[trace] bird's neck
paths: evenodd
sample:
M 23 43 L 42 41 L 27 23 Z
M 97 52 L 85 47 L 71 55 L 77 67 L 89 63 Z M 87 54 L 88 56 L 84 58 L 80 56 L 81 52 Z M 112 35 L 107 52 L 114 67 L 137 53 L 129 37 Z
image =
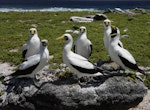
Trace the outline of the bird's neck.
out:
M 39 54 L 40 53 L 41 54 L 45 51 L 46 47 L 40 46 Z
M 64 49 L 63 48 L 64 53 L 69 53 L 70 52 L 72 47 L 72 43 L 67 43 L 69 44 L 65 44 Z
M 86 36 L 86 32 L 82 33 L 78 36 L 80 36 L 79 39 L 83 39 L 88 38 Z
M 105 30 L 104 34 L 108 36 L 110 35 L 111 31 L 111 27 L 109 25 Z
M 30 39 L 29 37 L 30 40 L 35 38 L 38 37 L 37 34 L 33 34 L 35 35 L 30 35 Z

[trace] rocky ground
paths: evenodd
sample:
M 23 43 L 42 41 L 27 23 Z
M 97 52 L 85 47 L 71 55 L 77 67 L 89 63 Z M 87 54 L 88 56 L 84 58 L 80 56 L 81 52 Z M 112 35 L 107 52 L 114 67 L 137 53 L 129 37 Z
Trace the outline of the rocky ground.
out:
M 129 109 L 130 110 L 149 110 L 150 108 L 150 90 L 148 90 L 147 94 L 144 98 L 143 100 L 137 107 Z
M 110 108 L 112 109 L 108 108 L 110 110 L 114 110 L 113 108 L 117 105 L 121 107 L 129 108 L 129 110 L 149 110 L 150 106 L 150 91 L 147 92 L 147 96 L 144 87 L 140 82 L 129 81 L 129 83 L 127 78 L 119 77 L 115 77 L 106 79 L 102 81 L 100 86 L 96 84 L 100 84 L 96 82 L 86 85 L 79 85 L 74 84 L 74 80 L 72 79 L 59 81 L 58 77 L 56 77 L 53 75 L 61 72 L 59 71 L 64 71 L 64 67 L 66 70 L 65 64 L 60 64 L 61 69 L 51 70 L 49 68 L 49 66 L 46 66 L 40 73 L 40 75 L 37 75 L 38 84 L 41 84 L 45 82 L 53 82 L 54 80 L 54 83 L 47 83 L 43 86 L 42 86 L 38 89 L 34 87 L 30 81 L 24 82 L 26 81 L 22 81 L 16 86 L 23 86 L 23 90 L 20 91 L 18 88 L 15 96 L 14 97 L 14 92 L 11 91 L 13 87 L 12 86 L 8 87 L 8 86 L 1 85 L 1 90 L 4 89 L 8 92 L 0 98 L 1 100 L 1 107 L 7 108 L 12 107 L 7 105 L 8 103 L 13 104 L 17 106 L 18 107 L 25 107 L 30 105 L 32 107 L 27 109 L 36 110 L 37 104 L 41 105 L 39 107 L 45 107 L 49 108 L 51 107 L 55 110 L 54 108 L 57 106 L 58 103 L 62 103 L 63 106 L 59 106 L 59 109 L 65 109 L 65 110 L 69 108 L 70 104 L 75 108 L 79 108 L 80 109 L 75 109 L 73 110 L 78 110 L 83 109 L 83 106 L 85 106 L 88 108 L 92 107 L 91 105 L 94 105 L 103 109 L 101 110 L 105 110 L 103 106 L 98 105 L 97 101 L 101 102 L 102 103 L 107 103 L 110 107 L 110 102 L 115 104 Z M 11 65 L 11 66 L 7 63 L 0 63 L 0 68 L 1 74 L 3 74 L 7 75 L 12 73 L 12 72 L 15 68 L 16 67 Z M 47 103 L 42 103 L 46 105 L 41 104 L 41 100 L 46 101 L 50 101 L 52 104 L 51 100 L 46 99 L 46 98 L 48 94 L 48 97 L 54 98 L 55 102 L 59 102 L 54 104 L 56 105 L 56 106 L 52 105 L 52 106 L 48 106 Z M 140 102 L 141 102 L 136 108 L 130 108 L 131 107 L 132 107 L 139 103 Z M 82 95 L 83 95 L 83 93 L 85 97 L 81 98 L 77 96 Z M 112 68 L 106 65 L 107 69 L 111 70 Z M 62 74 L 57 76 L 64 78 Z M 49 72 L 49 71 L 54 74 L 45 74 Z M 14 83 L 17 83 L 20 82 L 15 80 Z M 38 100 L 38 102 L 34 102 L 33 100 Z M 60 100 L 65 97 L 64 101 Z M 134 101 L 133 105 L 129 103 L 133 102 L 132 101 Z M 123 85 L 127 85 L 125 89 Z M 142 97 L 144 97 L 143 101 L 141 101 Z M 25 102 L 25 106 L 21 104 Z M 94 87 L 90 85 L 95 85 L 95 87 Z M 114 87 L 113 87 L 109 85 L 114 85 Z M 125 94 L 130 94 L 131 96 L 127 95 Z M 118 81 L 120 82 L 118 86 Z M 68 84 L 71 82 L 73 84 Z M 95 99 L 96 97 L 96 102 L 94 101 Z M 143 91 L 138 91 L 138 90 L 142 90 Z M 103 90 L 104 88 L 105 86 L 105 90 Z M 40 97 L 40 99 L 36 98 Z M 127 101 L 131 101 L 131 102 L 127 102 Z M 88 104 L 91 106 L 87 106 Z M 42 98 L 45 97 L 45 99 Z M 121 99 L 124 98 L 124 100 Z M 88 91 L 87 93 L 85 92 Z M 115 97 L 114 95 L 115 92 Z M 46 96 L 44 95 L 47 94 Z M 96 95 L 91 95 L 94 94 Z M 33 103 L 28 103 L 31 102 Z M 122 104 L 125 103 L 127 104 Z M 117 110 L 116 108 L 114 109 Z M 23 110 L 25 109 L 20 109 Z M 91 110 L 93 109 L 88 109 Z M 123 109 L 126 110 L 128 109 Z

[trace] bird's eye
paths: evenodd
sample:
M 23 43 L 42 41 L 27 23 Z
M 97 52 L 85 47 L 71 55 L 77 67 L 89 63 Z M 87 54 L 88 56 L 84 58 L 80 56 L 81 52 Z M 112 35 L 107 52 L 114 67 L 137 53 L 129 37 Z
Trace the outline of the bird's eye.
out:
M 86 29 L 84 28 L 80 28 L 80 32 L 83 32 L 81 33 L 85 32 Z
M 65 38 L 63 39 L 68 40 L 68 37 L 66 36 L 63 37 Z
M 46 42 L 42 42 L 43 47 L 44 46 L 47 46 L 47 43 Z

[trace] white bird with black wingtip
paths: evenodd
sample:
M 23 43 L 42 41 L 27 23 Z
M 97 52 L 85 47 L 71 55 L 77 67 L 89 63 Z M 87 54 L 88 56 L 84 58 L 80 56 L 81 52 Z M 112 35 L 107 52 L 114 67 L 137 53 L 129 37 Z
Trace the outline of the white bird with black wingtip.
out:
M 28 57 L 29 57 L 38 53 L 40 49 L 40 40 L 38 36 L 37 29 L 35 28 L 30 28 L 29 33 L 29 39 L 22 47 L 22 57 L 24 62 Z
M 92 45 L 91 41 L 87 38 L 87 30 L 85 26 L 81 26 L 79 29 L 79 33 L 78 38 L 75 42 L 74 45 L 74 52 L 86 58 L 89 58 L 91 56 L 92 50 Z
M 47 48 L 48 42 L 47 40 L 42 40 L 41 42 L 40 51 L 36 54 L 27 58 L 27 60 L 21 63 L 17 71 L 9 75 L 13 77 L 12 78 L 14 77 L 21 78 L 23 77 L 34 78 L 35 75 L 48 64 L 49 56 L 49 52 Z
M 114 31 L 115 32 L 110 34 L 109 54 L 112 60 L 122 67 L 124 70 L 129 71 L 129 69 L 137 71 L 143 74 L 145 74 L 145 72 L 139 68 L 134 58 L 131 53 L 127 50 L 119 46 L 118 43 L 120 38 L 120 34 L 116 34 L 118 33 Z M 116 31 L 118 31 L 117 29 Z
M 119 28 L 116 27 L 111 25 L 111 21 L 109 19 L 104 20 L 104 22 L 103 22 L 103 27 L 104 27 L 104 37 L 103 37 L 104 45 L 107 52 L 109 51 L 110 34 L 115 32 L 116 33 L 117 32 L 118 35 L 120 35 L 120 31 L 119 31 Z M 123 45 L 122 42 L 120 41 L 120 37 L 118 41 L 118 45 L 123 48 Z M 118 30 L 116 31 L 116 30 Z
M 103 71 L 90 62 L 84 57 L 71 51 L 72 46 L 73 44 L 73 40 L 71 35 L 69 34 L 64 34 L 64 35 L 58 38 L 57 39 L 57 40 L 61 39 L 65 40 L 65 43 L 63 51 L 63 61 L 78 77 L 79 78 L 80 78 L 84 76 L 99 76 L 104 75 L 100 72 Z

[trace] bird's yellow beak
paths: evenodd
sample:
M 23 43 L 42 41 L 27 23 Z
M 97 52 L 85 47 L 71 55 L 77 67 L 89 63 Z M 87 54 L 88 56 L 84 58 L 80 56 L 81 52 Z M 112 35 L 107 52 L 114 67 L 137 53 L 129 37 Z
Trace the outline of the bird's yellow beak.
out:
M 117 33 L 114 33 L 110 34 L 111 37 L 113 37 L 117 36 Z
M 107 27 L 109 24 L 109 22 L 104 22 Z
M 64 35 L 61 36 L 55 39 L 58 40 L 64 40 Z
M 35 31 L 33 30 L 31 30 L 31 34 L 34 35 L 35 33 Z

